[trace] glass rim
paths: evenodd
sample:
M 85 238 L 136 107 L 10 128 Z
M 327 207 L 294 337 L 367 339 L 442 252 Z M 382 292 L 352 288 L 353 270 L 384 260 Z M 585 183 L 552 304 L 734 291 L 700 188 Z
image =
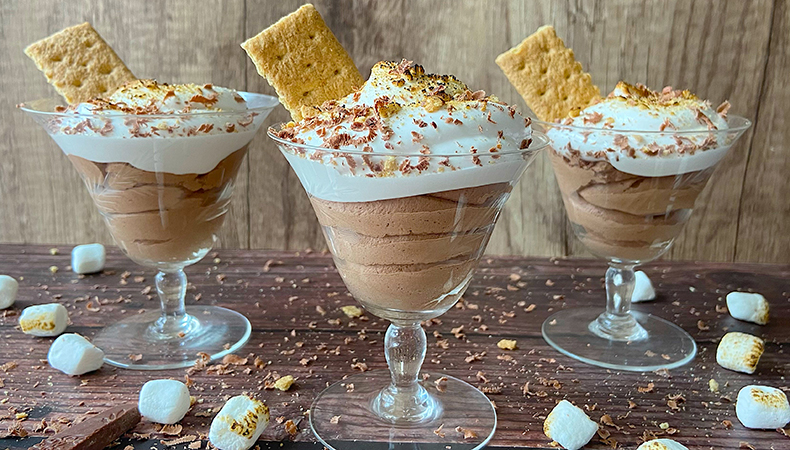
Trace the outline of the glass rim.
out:
M 427 154 L 417 153 L 399 153 L 391 152 L 387 153 L 377 152 L 364 152 L 359 150 L 335 149 L 307 144 L 296 143 L 286 139 L 281 138 L 275 134 L 276 127 L 283 128 L 281 126 L 289 122 L 285 122 L 271 126 L 267 129 L 267 135 L 278 144 L 305 149 L 315 152 L 335 152 L 347 155 L 389 156 L 409 158 L 416 157 L 439 158 L 452 158 L 478 156 L 479 157 L 508 156 L 533 152 L 536 152 L 550 145 L 550 140 L 544 133 L 533 129 L 531 138 L 532 140 L 527 148 L 510 151 L 502 151 L 494 153 L 481 153 L 476 155 L 471 153 L 455 154 L 437 154 L 431 153 Z
M 88 113 L 48 111 L 41 108 L 36 108 L 36 104 L 43 103 L 50 105 L 56 105 L 64 103 L 62 97 L 47 97 L 20 103 L 16 105 L 18 109 L 35 116 L 52 117 L 61 117 L 95 119 L 114 119 L 131 117 L 147 119 L 174 119 L 186 117 L 190 118 L 199 117 L 218 117 L 246 115 L 252 112 L 266 111 L 276 108 L 279 103 L 279 98 L 270 95 L 243 91 L 235 91 L 243 96 L 249 96 L 256 99 L 265 100 L 265 104 L 260 106 L 250 107 L 241 111 L 233 111 L 229 110 L 221 111 L 215 111 L 199 110 L 191 112 L 145 114 L 122 113 L 114 114 Z M 245 100 L 250 101 L 246 97 Z
M 598 132 L 625 134 L 656 135 L 666 135 L 670 136 L 677 135 L 681 136 L 688 135 L 726 134 L 733 133 L 740 133 L 751 127 L 753 123 L 750 119 L 742 116 L 729 114 L 726 119 L 729 126 L 731 121 L 736 122 L 735 126 L 731 126 L 726 129 L 686 130 L 669 130 L 671 131 L 621 129 L 615 128 L 603 128 L 591 126 L 577 125 L 567 125 L 556 122 L 545 121 L 535 118 L 531 118 L 533 124 L 536 124 L 545 129 L 552 128 L 561 128 L 581 133 Z

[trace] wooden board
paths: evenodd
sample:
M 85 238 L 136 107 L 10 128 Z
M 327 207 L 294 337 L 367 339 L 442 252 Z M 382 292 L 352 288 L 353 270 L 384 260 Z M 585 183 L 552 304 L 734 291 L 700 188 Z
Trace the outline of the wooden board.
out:
M 412 58 L 430 71 L 453 73 L 473 87 L 483 89 L 526 110 L 526 106 L 492 60 L 543 24 L 552 23 L 604 91 L 610 90 L 619 79 L 688 88 L 715 103 L 729 97 L 734 112 L 757 122 L 726 159 L 701 197 L 698 209 L 667 258 L 689 260 L 790 262 L 790 227 L 784 195 L 789 157 L 783 134 L 787 36 L 790 31 L 786 0 L 729 1 L 720 5 L 710 0 L 633 1 L 629 0 L 588 0 L 573 2 L 534 0 L 448 1 L 410 0 L 374 1 L 320 0 L 315 5 L 366 76 L 371 65 L 381 59 Z M 24 3 L 0 0 L 3 58 L 0 62 L 0 89 L 7 93 L 0 101 L 0 242 L 109 242 L 109 236 L 76 174 L 42 130 L 13 107 L 17 102 L 54 94 L 21 50 L 28 43 L 68 25 L 91 20 L 136 74 L 168 81 L 211 81 L 215 84 L 273 94 L 237 45 L 300 5 L 301 1 L 230 0 L 171 1 L 140 4 L 122 0 L 83 0 L 72 2 L 34 0 Z M 220 239 L 223 247 L 286 249 L 325 248 L 320 229 L 298 180 L 263 131 L 252 143 L 249 162 L 242 170 L 232 208 Z M 569 228 L 550 164 L 540 155 L 512 195 L 489 246 L 488 253 L 541 256 L 587 255 Z M 271 117 L 266 125 L 289 118 L 281 107 Z
M 742 440 L 760 449 L 790 449 L 790 440 L 775 431 L 744 430 L 735 417 L 733 400 L 741 386 L 758 382 L 786 389 L 790 360 L 786 353 L 790 332 L 781 319 L 790 315 L 790 266 L 768 265 L 662 262 L 645 267 L 658 290 L 658 299 L 637 308 L 674 321 L 695 336 L 701 351 L 692 364 L 668 373 L 626 373 L 590 367 L 558 354 L 541 339 L 540 324 L 553 310 L 605 303 L 601 278 L 605 268 L 599 261 L 579 259 L 529 259 L 505 257 L 485 260 L 459 307 L 453 308 L 428 327 L 429 345 L 424 370 L 445 372 L 476 385 L 502 389 L 489 397 L 497 404 L 499 424 L 492 446 L 551 448 L 541 429 L 544 417 L 557 401 L 564 398 L 586 408 L 596 422 L 607 413 L 618 427 L 604 427 L 623 448 L 635 448 L 644 432 L 663 433 L 659 425 L 665 422 L 677 432 L 671 436 L 692 449 L 737 448 Z M 188 290 L 187 304 L 218 304 L 244 313 L 253 323 L 252 339 L 238 354 L 253 354 L 268 362 L 265 368 L 231 365 L 232 373 L 221 375 L 204 370 L 191 375 L 195 383 L 190 392 L 200 401 L 182 422 L 184 435 L 205 434 L 212 415 L 227 397 L 247 391 L 256 393 L 271 406 L 273 418 L 300 419 L 322 387 L 352 373 L 351 363 L 362 361 L 372 370 L 386 369 L 381 340 L 387 323 L 377 318 L 350 320 L 338 308 L 353 303 L 327 255 L 225 250 L 218 252 L 219 264 L 210 258 L 186 270 L 193 287 Z M 32 437 L 42 436 L 41 421 L 60 427 L 82 414 L 123 401 L 135 401 L 140 385 L 152 378 L 171 377 L 184 380 L 185 370 L 142 372 L 107 367 L 81 377 L 66 377 L 43 362 L 51 339 L 27 337 L 15 327 L 19 312 L 27 305 L 56 301 L 68 306 L 73 324 L 67 330 L 90 336 L 119 317 L 158 307 L 157 301 L 142 294 L 155 275 L 133 264 L 114 249 L 109 252 L 105 273 L 81 278 L 65 270 L 69 248 L 62 245 L 59 256 L 50 255 L 48 246 L 0 245 L 0 272 L 21 279 L 17 304 L 0 319 L 0 366 L 13 361 L 19 366 L 0 373 L 4 386 L 0 392 L 0 431 L 13 424 L 16 412 L 29 414 L 20 424 Z M 745 331 L 766 339 L 766 350 L 753 377 L 728 371 L 715 364 L 715 346 L 725 331 Z M 735 289 L 759 291 L 770 300 L 773 320 L 763 327 L 732 319 L 727 313 L 719 313 L 725 294 Z M 296 386 L 287 392 L 261 389 L 263 380 L 270 371 L 297 376 Z M 276 421 L 263 435 L 265 441 L 291 440 Z M 500 338 L 516 339 L 519 349 L 508 353 L 495 347 Z M 85 296 L 109 301 L 94 312 L 86 308 Z M 304 420 L 295 441 L 314 441 Z M 685 398 L 676 410 L 668 405 L 667 400 L 678 393 Z M 720 393 L 710 392 L 707 382 L 715 378 L 722 388 Z M 464 325 L 465 338 L 456 339 L 450 329 Z M 530 381 L 530 391 L 546 393 L 524 396 L 521 388 Z M 131 271 L 127 285 L 120 284 L 121 272 Z M 447 350 L 435 345 L 440 338 L 449 340 Z M 152 427 L 142 423 L 135 432 L 148 433 Z M 482 356 L 469 364 L 463 360 L 472 353 Z M 154 433 L 154 441 L 176 438 Z M 120 295 L 130 303 L 113 304 Z M 61 269 L 54 275 L 48 270 L 53 264 Z M 734 423 L 730 430 L 722 424 L 725 419 Z M 638 391 L 654 383 L 651 393 Z M 305 366 L 299 361 L 316 357 Z M 546 386 L 552 378 L 560 385 Z M 479 370 L 489 382 L 481 382 Z M 698 320 L 709 329 L 699 329 Z M 638 405 L 629 409 L 629 399 Z M 601 443 L 590 448 L 608 448 Z

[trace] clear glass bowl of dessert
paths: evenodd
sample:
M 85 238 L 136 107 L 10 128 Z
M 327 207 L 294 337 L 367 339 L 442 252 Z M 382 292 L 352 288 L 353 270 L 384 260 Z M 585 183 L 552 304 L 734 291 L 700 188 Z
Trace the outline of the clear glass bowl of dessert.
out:
M 477 448 L 489 441 L 497 421 L 491 402 L 477 388 L 447 375 L 419 372 L 426 353 L 426 336 L 420 322 L 442 315 L 462 297 L 484 252 L 499 215 L 515 184 L 547 139 L 535 132 L 527 148 L 480 155 L 474 163 L 471 155 L 381 154 L 359 151 L 336 150 L 299 144 L 279 137 L 276 129 L 268 132 L 295 171 L 308 194 L 341 277 L 354 298 L 372 314 L 391 321 L 385 337 L 385 354 L 390 371 L 373 371 L 347 377 L 322 392 L 311 407 L 310 423 L 320 440 L 331 448 L 339 448 L 339 443 L 349 440 L 464 444 L 464 448 Z M 455 439 L 433 431 L 442 424 L 449 431 L 460 425 L 475 437 Z M 344 418 L 339 422 L 331 418 L 340 415 Z
M 609 265 L 605 280 L 607 299 L 605 312 L 593 307 L 564 310 L 549 317 L 542 326 L 542 333 L 547 342 L 562 353 L 587 363 L 617 370 L 649 371 L 680 366 L 692 360 L 697 348 L 693 338 L 681 328 L 661 318 L 631 309 L 636 266 L 656 259 L 668 250 L 691 216 L 695 202 L 721 160 L 751 123 L 745 118 L 726 114 L 727 105 L 718 113 L 709 107 L 695 113 L 696 104 L 705 105 L 686 92 L 666 90 L 662 94 L 669 103 L 673 97 L 686 97 L 671 105 L 686 108 L 669 113 L 660 110 L 633 112 L 630 108 L 639 106 L 636 100 L 623 100 L 612 107 L 629 129 L 617 129 L 618 122 L 594 111 L 582 111 L 581 120 L 568 120 L 561 123 L 535 122 L 546 134 L 551 142 L 548 151 L 570 224 L 576 236 L 592 254 L 607 261 Z M 640 120 L 644 127 L 655 131 L 638 131 Z M 693 101 L 690 108 L 686 101 Z
M 45 99 L 26 103 L 20 107 L 42 125 L 64 152 L 80 175 L 116 243 L 131 260 L 145 267 L 156 269 L 155 285 L 162 309 L 139 314 L 130 312 L 129 317 L 104 328 L 92 339 L 106 354 L 106 362 L 119 367 L 148 370 L 186 367 L 201 358 L 219 358 L 240 348 L 249 338 L 251 327 L 246 317 L 229 309 L 212 305 L 185 306 L 187 280 L 183 269 L 205 257 L 214 245 L 230 204 L 238 171 L 246 155 L 248 146 L 270 111 L 279 104 L 275 97 L 239 91 L 236 101 L 244 105 L 228 109 L 196 110 L 185 112 L 150 113 L 139 107 L 98 109 L 92 112 L 79 108 L 62 108 L 58 99 Z M 207 85 L 201 88 L 202 96 L 194 101 L 211 102 L 214 87 Z

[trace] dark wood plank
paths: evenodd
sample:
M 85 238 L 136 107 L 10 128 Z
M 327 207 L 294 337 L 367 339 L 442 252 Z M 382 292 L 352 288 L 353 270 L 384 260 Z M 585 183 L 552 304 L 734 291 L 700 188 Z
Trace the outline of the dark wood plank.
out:
M 788 448 L 789 441 L 774 431 L 745 430 L 736 420 L 732 401 L 743 384 L 760 383 L 786 388 L 790 361 L 784 352 L 790 338 L 790 330 L 780 320 L 790 314 L 790 266 L 775 265 L 659 262 L 646 268 L 658 288 L 659 300 L 637 307 L 675 321 L 696 337 L 701 353 L 691 365 L 671 371 L 671 379 L 654 373 L 640 374 L 614 372 L 586 366 L 556 353 L 540 338 L 540 324 L 554 310 L 604 302 L 601 280 L 605 265 L 592 259 L 527 259 L 511 257 L 486 259 L 468 291 L 465 302 L 428 327 L 429 347 L 425 370 L 446 372 L 480 386 L 478 370 L 503 392 L 489 396 L 497 404 L 500 424 L 492 445 L 547 448 L 549 441 L 542 433 L 542 421 L 557 400 L 564 398 L 595 409 L 589 412 L 594 421 L 608 413 L 622 429 L 606 428 L 624 448 L 633 448 L 644 431 L 661 432 L 657 425 L 665 421 L 679 432 L 673 437 L 693 448 L 737 448 L 741 440 L 762 448 Z M 233 374 L 217 375 L 204 371 L 194 374 L 192 393 L 201 400 L 183 421 L 184 434 L 206 433 L 211 409 L 220 407 L 226 397 L 249 391 L 259 394 L 272 407 L 272 417 L 301 418 L 315 396 L 325 385 L 353 372 L 351 363 L 362 360 L 372 369 L 386 369 L 381 346 L 387 322 L 370 316 L 365 320 L 349 320 L 338 308 L 353 303 L 327 255 L 237 250 L 221 250 L 218 265 L 210 258 L 186 270 L 193 287 L 188 290 L 188 303 L 195 303 L 195 294 L 202 293 L 200 304 L 217 304 L 241 311 L 251 319 L 254 331 L 250 342 L 239 355 L 255 354 L 268 362 L 266 368 L 236 367 Z M 153 281 L 153 272 L 135 265 L 112 249 L 105 273 L 81 278 L 65 270 L 70 247 L 60 247 L 61 255 L 50 255 L 48 246 L 0 245 L 0 272 L 21 278 L 18 302 L 0 321 L 0 365 L 14 360 L 19 366 L 0 375 L 4 383 L 0 398 L 8 410 L 0 422 L 0 430 L 12 423 L 11 414 L 25 411 L 30 417 L 20 424 L 34 437 L 41 418 L 52 424 L 60 417 L 70 420 L 88 411 L 135 399 L 140 386 L 150 378 L 169 377 L 183 379 L 185 371 L 139 372 L 106 367 L 79 378 L 66 377 L 42 362 L 51 340 L 23 335 L 16 327 L 19 310 L 31 304 L 58 301 L 70 308 L 72 324 L 68 330 L 90 336 L 106 324 L 142 309 L 156 309 L 159 303 L 140 292 Z M 715 346 L 722 333 L 737 330 L 756 334 L 767 340 L 766 352 L 754 376 L 726 371 L 715 364 Z M 739 322 L 714 310 L 730 289 L 758 290 L 771 301 L 773 321 L 765 327 Z M 269 371 L 298 377 L 295 388 L 287 392 L 262 390 L 262 381 Z M 103 305 L 98 313 L 86 309 L 85 295 L 102 299 L 128 298 L 129 303 Z M 263 440 L 280 441 L 287 435 L 276 422 L 265 432 Z M 517 339 L 519 350 L 503 353 L 495 344 L 503 337 Z M 681 393 L 686 399 L 679 412 L 668 408 L 666 396 Z M 546 391 L 546 397 L 523 396 L 521 388 L 529 380 L 532 391 Z M 296 441 L 314 440 L 303 421 Z M 711 377 L 723 386 L 719 395 L 707 390 Z M 558 380 L 560 389 L 541 385 L 541 377 Z M 464 325 L 465 338 L 457 340 L 449 330 Z M 469 354 L 487 352 L 480 361 L 463 362 Z M 128 285 L 119 284 L 121 272 L 132 271 Z M 655 383 L 654 392 L 638 393 L 637 387 Z M 448 339 L 449 349 L 437 347 L 437 339 Z M 711 329 L 700 332 L 696 321 L 703 320 Z M 316 360 L 303 367 L 298 361 L 315 356 Z M 734 427 L 726 430 L 721 421 L 732 420 Z M 628 399 L 640 405 L 629 413 Z M 48 268 L 54 264 L 62 269 L 53 275 Z M 514 358 L 511 362 L 497 358 L 504 353 Z M 510 280 L 512 273 L 522 277 L 516 282 Z M 326 312 L 324 316 L 315 309 L 319 304 Z M 524 310 L 531 304 L 537 305 L 530 313 Z M 135 283 L 134 276 L 146 277 Z

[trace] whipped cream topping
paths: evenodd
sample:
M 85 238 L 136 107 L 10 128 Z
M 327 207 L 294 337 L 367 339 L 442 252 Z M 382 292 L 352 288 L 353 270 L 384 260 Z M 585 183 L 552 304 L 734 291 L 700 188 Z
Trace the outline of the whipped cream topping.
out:
M 737 133 L 728 133 L 729 126 L 726 119 L 729 105 L 726 101 L 716 109 L 712 108 L 709 102 L 700 99 L 688 91 L 680 91 L 667 87 L 660 92 L 653 91 L 642 85 L 630 85 L 621 81 L 606 98 L 583 109 L 578 116 L 564 120 L 555 126 L 549 125 L 547 134 L 555 151 L 567 157 L 577 156 L 584 161 L 608 161 L 619 171 L 642 176 L 668 176 L 702 170 L 716 164 L 725 154 L 737 137 Z
M 149 80 L 138 80 L 121 87 L 107 98 L 100 98 L 67 107 L 56 108 L 57 114 L 46 117 L 45 127 L 65 153 L 101 163 L 124 162 L 142 170 L 180 174 L 209 172 L 223 159 L 249 142 L 269 111 L 277 105 L 272 97 L 256 94 L 240 93 L 235 90 L 207 85 L 182 84 L 171 85 Z
M 524 159 L 520 151 L 530 146 L 532 134 L 530 122 L 510 107 L 480 91 L 472 92 L 455 77 L 426 74 L 421 66 L 405 61 L 399 63 L 379 62 L 372 68 L 370 79 L 357 91 L 342 99 L 312 108 L 301 122 L 287 124 L 271 133 L 283 141 L 318 148 L 309 150 L 298 146 L 284 146 L 284 153 L 310 195 L 332 201 L 357 202 L 417 195 L 451 189 L 457 189 L 513 180 L 514 171 L 523 170 Z

